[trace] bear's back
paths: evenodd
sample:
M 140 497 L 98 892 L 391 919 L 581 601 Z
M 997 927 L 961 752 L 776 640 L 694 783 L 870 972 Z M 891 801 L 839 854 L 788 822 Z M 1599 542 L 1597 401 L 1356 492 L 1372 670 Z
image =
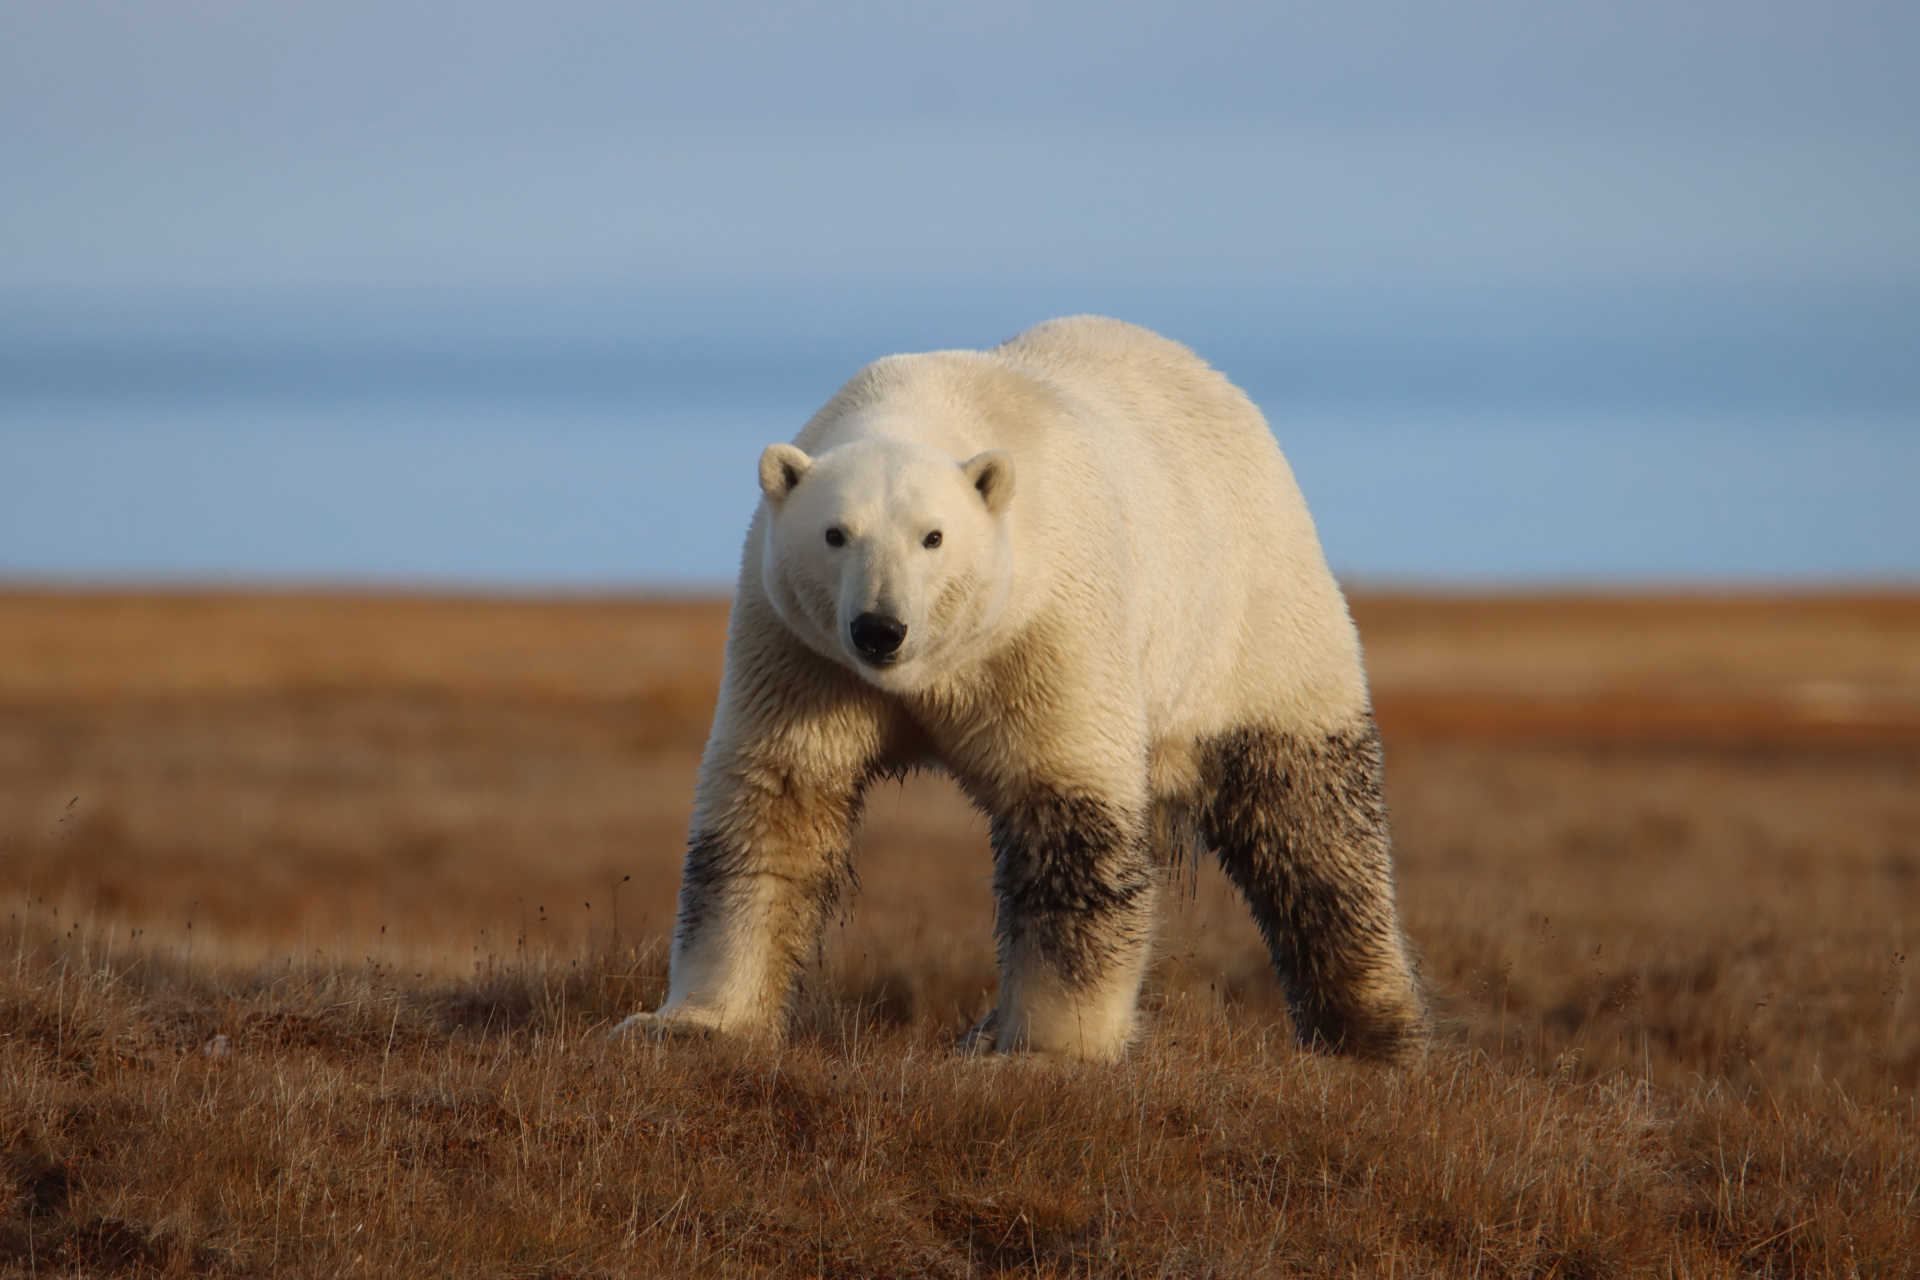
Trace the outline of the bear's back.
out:
M 1135 325 L 1103 317 L 1083 315 L 1042 322 L 1003 344 L 993 354 L 1037 369 L 1052 383 L 1077 398 L 1118 410 L 1112 421 L 1146 420 L 1267 447 L 1273 445 L 1263 418 L 1247 397 L 1225 377 L 1182 344 Z
M 1263 416 L 1240 389 L 1183 345 L 1137 326 L 1101 317 L 1077 316 L 1041 323 L 991 353 L 1042 378 L 1071 408 L 1072 429 L 1099 459 L 1115 488 L 1136 507 L 1127 517 L 1152 531 L 1146 555 L 1161 547 L 1172 572 L 1184 576 L 1236 545 L 1257 558 L 1275 541 L 1314 540 L 1302 497 Z
M 1255 703 L 1276 696 L 1301 720 L 1335 720 L 1364 700 L 1351 621 L 1327 565 L 1303 497 L 1264 417 L 1240 389 L 1183 345 L 1132 324 L 1082 315 L 1041 323 L 991 353 L 1036 373 L 1078 408 L 1072 417 L 1100 458 L 1108 486 L 1122 504 L 1132 550 L 1129 591 L 1141 605 L 1143 667 L 1160 696 L 1155 721 L 1178 720 L 1182 703 L 1196 711 L 1218 696 Z M 1274 648 L 1277 636 L 1289 638 L 1284 653 Z M 1256 636 L 1251 652 L 1241 641 Z

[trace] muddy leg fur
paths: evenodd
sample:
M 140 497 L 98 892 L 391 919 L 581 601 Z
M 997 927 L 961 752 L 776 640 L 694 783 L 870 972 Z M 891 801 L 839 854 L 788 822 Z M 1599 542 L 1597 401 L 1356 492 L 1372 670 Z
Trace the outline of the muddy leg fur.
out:
M 1127 1045 L 1150 946 L 1157 880 L 1142 820 L 1098 798 L 1040 791 L 1026 796 L 992 819 L 1001 986 L 998 1008 L 970 1039 L 977 1043 L 992 1038 L 1001 1051 L 1055 1051 L 1095 1058 L 1117 1058 Z
M 1210 794 L 1200 814 L 1207 842 L 1246 899 L 1265 940 L 1289 1002 L 1297 1038 L 1305 1046 L 1387 1061 L 1406 1061 L 1424 1051 L 1428 1023 L 1410 952 L 1396 917 L 1378 734 L 1369 718 L 1351 728 L 1311 740 L 1269 728 L 1245 728 L 1203 744 L 1203 776 Z

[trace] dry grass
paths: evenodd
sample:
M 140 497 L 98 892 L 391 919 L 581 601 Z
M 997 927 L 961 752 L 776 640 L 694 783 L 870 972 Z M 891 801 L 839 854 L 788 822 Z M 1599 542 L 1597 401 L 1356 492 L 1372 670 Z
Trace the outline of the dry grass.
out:
M 607 1021 L 658 996 L 687 801 L 716 679 L 724 609 L 710 603 L 0 594 L 0 882 L 9 917 L 0 973 L 0 1269 L 23 1274 L 816 1275 L 1080 1274 L 1905 1275 L 1920 1273 L 1920 1037 L 1902 954 L 1920 909 L 1920 599 L 1360 600 L 1387 742 L 1404 906 L 1445 1019 L 1441 1045 L 1423 1069 L 1397 1074 L 1295 1054 L 1252 927 L 1210 869 L 1174 887 L 1142 1045 L 1116 1068 L 955 1058 L 950 1038 L 991 1000 L 990 902 L 982 825 L 943 782 L 920 780 L 877 797 L 862 843 L 862 892 L 807 981 L 787 1047 L 605 1045 Z

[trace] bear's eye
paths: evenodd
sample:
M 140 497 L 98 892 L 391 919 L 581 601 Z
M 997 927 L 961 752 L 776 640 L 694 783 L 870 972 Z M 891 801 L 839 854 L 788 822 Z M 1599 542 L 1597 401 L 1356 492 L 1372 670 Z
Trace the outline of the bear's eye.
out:
M 942 531 L 936 530 L 927 534 L 923 540 L 923 546 L 929 549 L 936 548 L 940 546 L 943 540 Z
M 843 531 L 837 527 L 829 527 L 825 532 L 825 540 L 830 547 L 840 547 L 844 545 L 846 539 Z

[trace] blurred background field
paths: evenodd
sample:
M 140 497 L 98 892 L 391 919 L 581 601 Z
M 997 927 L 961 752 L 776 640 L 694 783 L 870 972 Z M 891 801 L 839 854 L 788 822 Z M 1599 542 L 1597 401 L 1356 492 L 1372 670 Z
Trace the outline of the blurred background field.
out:
M 655 956 L 669 933 L 691 791 L 718 682 L 726 605 L 715 601 L 517 600 L 363 594 L 13 592 L 0 597 L 0 816 L 9 899 L 171 955 L 242 967 L 279 959 L 385 963 L 443 979 L 529 955 L 577 957 L 608 943 Z M 1386 745 L 1404 909 L 1444 1010 L 1471 1042 L 1537 1066 L 1578 1050 L 1582 1079 L 1629 1066 L 1673 1085 L 1761 1069 L 1796 1081 L 1818 1072 L 1874 1092 L 1920 1084 L 1920 1028 L 1903 964 L 1920 907 L 1920 599 L 1902 595 L 1433 597 L 1357 595 Z M 859 896 L 831 939 L 823 987 L 950 1034 L 984 1009 L 994 986 L 984 825 L 943 777 L 878 789 L 861 840 Z M 1217 874 L 1206 866 L 1174 888 L 1156 992 L 1223 991 L 1259 1023 L 1283 1017 L 1258 939 Z

